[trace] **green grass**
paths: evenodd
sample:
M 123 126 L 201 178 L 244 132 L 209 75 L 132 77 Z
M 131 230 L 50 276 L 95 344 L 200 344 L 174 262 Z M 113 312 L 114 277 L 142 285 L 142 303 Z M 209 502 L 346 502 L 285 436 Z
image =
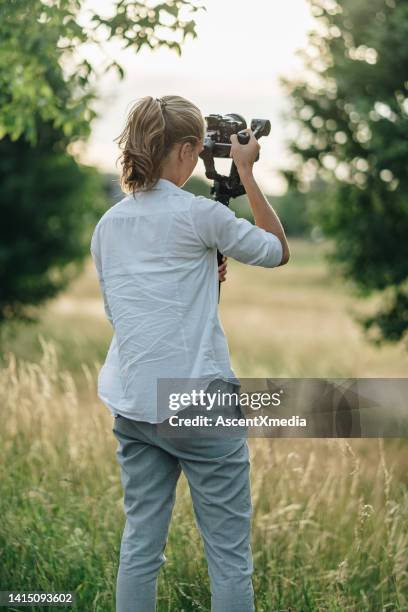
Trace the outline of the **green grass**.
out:
M 1 415 L 0 444 L 0 590 L 77 591 L 76 611 L 112 612 L 121 532 L 124 524 L 121 486 L 115 456 L 116 442 L 111 432 L 111 417 L 95 394 L 96 374 L 110 341 L 111 329 L 105 319 L 92 266 L 88 266 L 83 276 L 66 293 L 41 311 L 39 323 L 31 327 L 19 326 L 3 335 L 3 355 L 0 373 Z M 374 611 L 408 610 L 408 539 L 407 440 L 250 439 L 253 518 L 254 585 L 258 612 L 293 611 Z M 295 240 L 291 265 L 275 270 L 248 268 L 231 262 L 228 281 L 222 287 L 222 315 L 236 371 L 240 376 L 397 376 L 407 372 L 407 356 L 402 347 L 389 346 L 377 349 L 368 344 L 349 314 L 349 308 L 362 308 L 340 280 L 332 277 L 321 258 L 325 247 Z M 203 549 L 195 524 L 186 480 L 181 478 L 166 554 L 168 560 L 160 574 L 158 612 L 209 611 L 210 595 Z M 26 610 L 46 610 L 40 606 Z

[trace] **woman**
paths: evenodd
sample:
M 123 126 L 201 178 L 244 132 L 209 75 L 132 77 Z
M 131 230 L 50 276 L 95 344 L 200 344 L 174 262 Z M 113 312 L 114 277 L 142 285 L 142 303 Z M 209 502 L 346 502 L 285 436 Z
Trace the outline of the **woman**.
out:
M 251 510 L 247 437 L 204 437 L 174 438 L 159 435 L 158 424 L 169 418 L 157 398 L 158 379 L 200 379 L 206 387 L 233 391 L 237 380 L 230 364 L 227 342 L 218 317 L 218 280 L 225 280 L 226 262 L 218 268 L 216 250 L 247 264 L 269 267 L 285 264 L 289 258 L 289 248 L 280 221 L 259 189 L 251 171 L 260 147 L 252 132 L 248 145 L 240 145 L 235 135 L 231 137 L 231 152 L 249 199 L 256 225 L 237 217 L 228 208 L 207 198 L 190 194 L 181 189 L 194 170 L 203 147 L 205 123 L 199 108 L 182 97 L 170 95 L 159 99 L 145 97 L 135 102 L 119 139 L 122 169 L 121 186 L 129 195 L 108 210 L 99 221 L 92 236 L 91 251 L 96 267 L 107 316 L 114 328 L 112 341 L 98 380 L 98 395 L 114 415 L 113 431 L 118 441 L 117 457 L 121 468 L 126 520 L 121 546 L 116 597 L 116 612 L 154 612 L 156 603 L 156 585 L 159 569 L 166 559 L 164 553 L 178 478 L 183 470 L 189 483 L 197 525 L 203 538 L 211 586 L 211 612 L 251 612 L 254 608 L 251 576 L 253 571 L 250 541 Z

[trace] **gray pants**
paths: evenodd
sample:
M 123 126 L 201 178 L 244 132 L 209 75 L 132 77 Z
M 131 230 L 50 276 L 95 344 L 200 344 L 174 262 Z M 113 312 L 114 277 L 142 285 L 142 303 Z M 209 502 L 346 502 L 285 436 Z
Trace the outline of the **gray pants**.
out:
M 113 431 L 118 441 L 117 457 L 121 470 L 126 521 L 121 544 L 119 569 L 117 579 L 116 612 L 154 612 L 156 605 L 156 586 L 159 569 L 166 560 L 164 553 L 175 496 L 177 482 L 182 469 L 189 484 L 197 526 L 203 539 L 211 586 L 211 612 L 254 612 L 252 579 L 253 566 L 250 537 L 252 507 L 249 476 L 250 464 L 246 437 L 208 437 L 172 438 L 160 436 L 155 425 L 118 416 L 114 419 Z

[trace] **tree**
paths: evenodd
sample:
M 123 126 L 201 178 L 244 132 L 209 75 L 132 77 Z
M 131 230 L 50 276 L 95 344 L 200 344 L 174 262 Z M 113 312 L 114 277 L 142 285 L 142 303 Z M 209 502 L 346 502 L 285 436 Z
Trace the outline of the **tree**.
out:
M 2 222 L 0 226 L 0 324 L 6 320 L 21 319 L 28 321 L 36 320 L 30 306 L 40 304 L 45 300 L 53 297 L 67 285 L 82 267 L 85 256 L 89 255 L 89 240 L 90 228 L 105 207 L 105 203 L 98 173 L 94 169 L 80 165 L 59 146 L 60 134 L 49 128 L 42 127 L 40 139 L 35 148 L 22 138 L 14 142 L 7 136 L 0 141 L 0 182 L 2 186 L 1 204 Z
M 276 211 L 283 225 L 288 236 L 310 236 L 313 226 L 311 219 L 310 208 L 311 192 L 303 193 L 295 189 L 289 189 L 286 194 L 279 196 L 269 196 L 268 200 Z
M 187 0 L 168 0 L 164 2 L 125 0 L 112 1 L 113 12 L 111 17 L 106 17 L 94 11 L 81 12 L 84 3 L 80 0 L 0 0 L 0 138 L 8 134 L 13 141 L 23 135 L 34 145 L 38 136 L 34 114 L 44 122 L 51 122 L 53 127 L 62 129 L 65 135 L 73 140 L 88 136 L 91 122 L 95 115 L 92 105 L 96 96 L 95 86 L 100 75 L 111 69 L 116 69 L 121 79 L 124 75 L 124 69 L 115 59 L 109 58 L 110 43 L 119 42 L 125 48 L 132 48 L 137 52 L 145 45 L 153 49 L 165 46 L 181 54 L 181 43 L 189 36 L 196 37 L 194 20 L 183 18 L 203 7 L 194 6 Z M 105 59 L 98 67 L 87 59 L 90 47 L 96 47 Z M 63 91 L 55 82 L 55 74 L 61 74 L 66 85 Z
M 185 0 L 170 0 L 161 3 L 120 0 L 113 2 L 113 16 L 106 17 L 94 12 L 83 16 L 81 0 L 0 0 L 0 167 L 2 224 L 0 231 L 0 323 L 13 319 L 35 320 L 30 306 L 40 304 L 57 294 L 81 269 L 84 258 L 89 255 L 89 241 L 92 224 L 106 207 L 100 179 L 95 171 L 80 164 L 67 152 L 70 143 L 88 137 L 94 116 L 95 84 L 102 73 L 115 67 L 122 79 L 124 71 L 116 60 L 107 60 L 100 66 L 93 66 L 80 51 L 85 44 L 96 46 L 108 56 L 110 41 L 121 41 L 125 47 L 133 47 L 136 53 L 144 44 L 153 49 L 164 45 L 179 53 L 182 41 L 189 35 L 195 36 L 194 20 L 182 20 L 182 11 L 198 9 Z
M 283 82 L 292 101 L 292 117 L 299 129 L 290 144 L 294 165 L 285 173 L 291 185 L 300 185 L 303 190 L 318 176 L 326 182 L 327 190 L 320 207 L 319 220 L 325 233 L 334 239 L 335 251 L 330 254 L 330 260 L 354 285 L 360 295 L 379 294 L 383 303 L 373 316 L 361 318 L 362 323 L 375 342 L 398 341 L 405 337 L 408 327 L 408 179 L 407 170 L 408 148 L 408 81 L 406 71 L 408 63 L 408 4 L 394 0 L 309 0 L 317 27 L 310 33 L 307 49 L 303 52 L 304 72 L 301 78 Z

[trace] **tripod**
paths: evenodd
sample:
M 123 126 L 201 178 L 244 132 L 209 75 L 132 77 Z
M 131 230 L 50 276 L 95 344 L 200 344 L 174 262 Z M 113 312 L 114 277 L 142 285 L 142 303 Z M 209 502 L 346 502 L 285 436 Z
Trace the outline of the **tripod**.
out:
M 228 207 L 231 199 L 245 194 L 245 189 L 242 184 L 235 164 L 233 161 L 231 167 L 230 176 L 221 175 L 215 171 L 214 161 L 213 164 L 213 172 L 209 171 L 207 175 L 210 178 L 214 178 L 214 183 L 211 189 L 211 198 Z M 248 134 L 239 134 L 238 137 L 241 144 L 245 144 L 248 142 L 249 138 Z M 222 265 L 223 255 L 217 249 L 217 258 L 218 266 Z M 219 280 L 219 298 L 220 300 L 221 283 Z
M 229 176 L 222 175 L 217 172 L 215 166 L 215 158 L 229 158 L 231 149 L 230 135 L 236 134 L 240 144 L 247 144 L 250 139 L 249 133 L 243 131 L 246 127 L 246 122 L 244 118 L 237 114 L 232 113 L 228 115 L 210 115 L 206 118 L 208 127 L 204 141 L 204 148 L 200 155 L 204 162 L 206 173 L 206 177 L 214 181 L 211 191 L 211 198 L 229 207 L 230 199 L 245 194 L 245 189 L 241 181 L 236 165 L 232 162 Z M 257 139 L 270 133 L 271 126 L 269 120 L 253 119 L 251 123 L 251 129 Z M 222 264 L 223 255 L 217 250 L 218 267 Z M 219 296 L 220 294 L 220 282 L 219 284 Z

